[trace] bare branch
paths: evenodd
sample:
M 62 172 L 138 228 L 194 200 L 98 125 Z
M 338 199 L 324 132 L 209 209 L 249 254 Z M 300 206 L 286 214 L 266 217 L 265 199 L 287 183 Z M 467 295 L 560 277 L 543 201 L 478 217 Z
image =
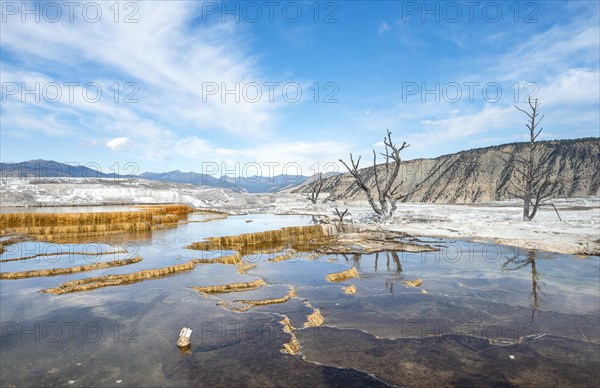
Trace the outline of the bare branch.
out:
M 531 118 L 532 117 L 531 114 L 530 114 L 526 111 L 522 109 L 515 105 L 515 108 L 524 113 Z
M 562 223 L 562 220 L 558 211 L 555 205 L 551 203 L 550 205 L 553 207 L 557 215 L 557 216 Z
M 360 189 L 364 191 L 366 195 L 370 205 L 378 216 L 383 216 L 381 209 L 377 207 L 371 191 L 366 185 L 364 181 L 360 175 L 358 169 L 360 161 L 360 155 L 356 163 L 355 163 L 353 159 L 352 154 L 350 154 L 351 163 L 353 168 L 350 168 L 342 159 L 338 159 L 348 170 L 355 179 L 356 182 Z
M 373 149 L 373 165 L 374 171 L 375 185 L 378 192 L 378 195 L 381 195 L 381 191 L 378 172 L 377 170 L 376 155 L 375 149 L 374 151 Z M 387 174 L 387 168 L 386 169 L 386 176 Z M 387 167 L 387 163 L 386 166 Z
M 336 206 L 335 211 L 338 217 L 340 222 L 343 223 L 344 216 L 347 214 L 348 210 L 348 208 L 345 208 L 347 209 L 343 212 L 341 214 Z
M 353 176 L 359 188 L 364 191 L 372 208 L 381 220 L 387 220 L 392 216 L 396 208 L 396 203 L 398 199 L 403 197 L 398 195 L 398 190 L 401 184 L 394 185 L 400 172 L 400 165 L 401 161 L 400 152 L 409 146 L 405 141 L 399 148 L 393 141 L 391 137 L 392 132 L 388 128 L 387 133 L 383 140 L 385 148 L 385 153 L 379 153 L 384 157 L 383 172 L 378 168 L 377 161 L 377 153 L 373 149 L 374 188 L 368 187 L 365 180 L 359 171 L 360 156 L 355 164 L 352 154 L 350 156 L 351 167 L 340 159 L 340 161 Z
M 312 185 L 312 189 L 310 193 L 306 195 L 306 198 L 312 202 L 314 204 L 316 204 L 319 196 L 323 187 L 323 184 L 322 173 L 318 173 L 318 181 L 313 183 Z

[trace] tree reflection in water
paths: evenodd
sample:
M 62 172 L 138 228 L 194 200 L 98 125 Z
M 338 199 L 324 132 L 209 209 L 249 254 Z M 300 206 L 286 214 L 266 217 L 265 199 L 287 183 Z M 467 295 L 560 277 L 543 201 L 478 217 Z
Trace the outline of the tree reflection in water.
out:
M 388 274 L 400 275 L 402 271 L 402 268 L 398 254 L 398 252 L 392 251 L 385 251 L 386 261 L 386 269 Z M 398 276 L 394 276 L 386 278 L 386 288 L 389 293 L 393 293 L 394 282 L 398 279 Z M 378 265 L 379 257 L 380 253 L 376 253 L 374 265 L 374 271 L 379 273 Z M 395 265 L 395 269 L 392 269 L 390 265 L 390 257 Z
M 374 264 L 374 272 L 379 273 L 379 257 L 385 255 L 386 263 L 386 272 L 392 276 L 386 277 L 386 289 L 389 293 L 393 293 L 393 289 L 395 281 L 400 279 L 400 275 L 402 272 L 402 264 L 401 264 L 398 252 L 394 251 L 387 251 L 379 253 L 375 253 Z M 362 254 L 355 253 L 352 256 L 353 265 L 359 270 L 361 269 L 361 262 Z M 349 260 L 348 255 L 342 254 L 348 264 Z M 394 265 L 392 268 L 392 261 Z
M 539 277 L 536 266 L 536 250 L 528 250 L 527 256 L 520 256 L 516 254 L 512 257 L 508 258 L 506 262 L 502 265 L 501 270 L 514 271 L 531 265 L 531 274 L 532 290 L 531 295 L 533 299 L 531 320 L 533 320 L 537 310 L 539 315 L 540 304 L 539 295 L 540 288 L 538 283 Z

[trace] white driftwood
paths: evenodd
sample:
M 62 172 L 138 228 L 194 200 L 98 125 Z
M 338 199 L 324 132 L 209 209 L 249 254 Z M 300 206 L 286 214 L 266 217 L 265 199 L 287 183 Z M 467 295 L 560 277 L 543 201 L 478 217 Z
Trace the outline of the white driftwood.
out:
M 181 331 L 180 334 L 177 344 L 179 347 L 183 347 L 191 345 L 190 344 L 190 338 L 192 333 L 192 329 L 184 327 Z

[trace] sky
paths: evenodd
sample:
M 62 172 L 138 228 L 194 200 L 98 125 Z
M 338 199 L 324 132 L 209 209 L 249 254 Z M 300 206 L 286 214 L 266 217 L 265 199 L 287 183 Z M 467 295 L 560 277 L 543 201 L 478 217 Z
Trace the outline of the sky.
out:
M 411 144 L 401 153 L 404 160 L 435 157 L 463 150 L 527 140 L 526 117 L 514 107 L 526 108 L 528 97 L 540 99 L 544 140 L 600 136 L 600 3 L 596 1 L 475 2 L 351 1 L 294 2 L 276 1 L 207 2 L 195 1 L 103 1 L 89 2 L 1 1 L 0 76 L 2 85 L 0 111 L 0 161 L 9 163 L 42 158 L 126 174 L 176 170 L 235 176 L 290 174 L 311 175 L 320 171 L 345 171 L 338 158 L 348 160 L 348 154 L 363 155 L 361 167 L 372 162 L 372 149 L 382 150 L 382 139 L 388 128 L 395 142 Z

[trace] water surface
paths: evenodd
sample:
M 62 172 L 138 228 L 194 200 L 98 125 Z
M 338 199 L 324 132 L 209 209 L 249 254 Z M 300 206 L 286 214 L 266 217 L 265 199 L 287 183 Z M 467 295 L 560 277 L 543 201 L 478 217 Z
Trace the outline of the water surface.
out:
M 241 275 L 232 264 L 198 264 L 193 270 L 143 282 L 62 295 L 43 294 L 38 292 L 70 280 L 165 267 L 200 257 L 215 257 L 232 252 L 206 252 L 187 249 L 187 245 L 211 236 L 234 235 L 311 224 L 308 216 L 244 215 L 205 222 L 191 222 L 172 228 L 144 233 L 88 238 L 69 244 L 25 242 L 9 246 L 0 260 L 62 251 L 66 253 L 0 263 L 0 272 L 74 266 L 141 255 L 144 260 L 132 265 L 59 276 L 0 281 L 2 333 L 0 359 L 0 386 L 189 386 L 240 385 L 263 386 L 374 386 L 397 385 L 415 386 L 448 385 L 542 385 L 551 384 L 597 386 L 600 351 L 598 343 L 600 319 L 600 257 L 580 258 L 459 240 L 421 239 L 442 249 L 438 252 L 421 253 L 389 252 L 367 255 L 314 255 L 304 252 L 288 261 L 269 262 L 278 252 L 259 254 L 246 258 L 258 266 Z M 204 296 L 189 287 L 252 281 L 260 277 L 268 286 L 252 291 Z M 298 295 L 285 303 L 254 307 L 242 314 L 219 307 L 221 301 L 281 298 L 292 286 Z M 291 339 L 278 322 L 288 316 L 302 347 L 302 357 L 281 353 L 281 347 Z M 183 354 L 175 345 L 182 326 L 193 328 L 191 354 Z M 325 275 L 356 267 L 361 277 L 336 284 L 325 281 Z M 306 318 L 317 307 L 325 318 L 325 326 L 303 329 Z M 404 280 L 423 279 L 422 287 L 405 287 Z M 358 294 L 345 295 L 343 287 L 353 284 Z M 202 221 L 207 215 L 189 214 L 188 221 Z M 95 256 L 89 252 L 121 252 Z

